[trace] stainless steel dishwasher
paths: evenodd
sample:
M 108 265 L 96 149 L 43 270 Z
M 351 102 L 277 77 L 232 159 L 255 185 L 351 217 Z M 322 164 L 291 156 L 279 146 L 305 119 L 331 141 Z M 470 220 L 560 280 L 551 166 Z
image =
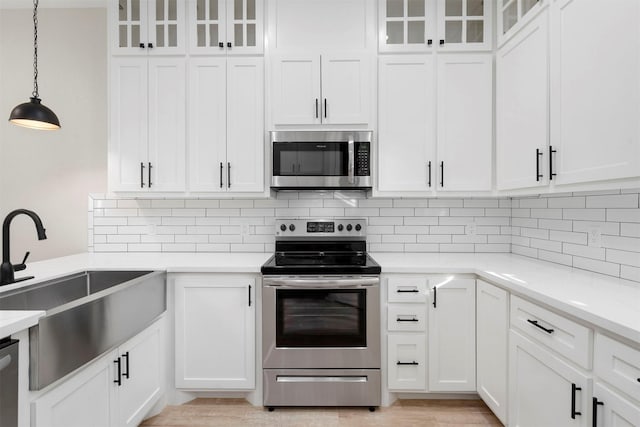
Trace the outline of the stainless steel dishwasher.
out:
M 0 340 L 0 427 L 13 427 L 18 425 L 18 341 L 6 338 Z

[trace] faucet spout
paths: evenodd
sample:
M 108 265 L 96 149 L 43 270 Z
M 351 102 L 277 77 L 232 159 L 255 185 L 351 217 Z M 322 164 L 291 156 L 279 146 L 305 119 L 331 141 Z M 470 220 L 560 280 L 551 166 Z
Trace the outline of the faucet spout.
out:
M 0 285 L 10 284 L 15 282 L 14 275 L 14 268 L 10 260 L 10 226 L 12 221 L 17 215 L 24 214 L 30 217 L 33 221 L 35 225 L 37 234 L 39 240 L 43 240 L 47 238 L 45 229 L 39 216 L 35 212 L 25 209 L 18 209 L 9 213 L 4 219 L 2 229 L 2 248 L 3 252 L 2 259 L 2 264 L 0 268 Z

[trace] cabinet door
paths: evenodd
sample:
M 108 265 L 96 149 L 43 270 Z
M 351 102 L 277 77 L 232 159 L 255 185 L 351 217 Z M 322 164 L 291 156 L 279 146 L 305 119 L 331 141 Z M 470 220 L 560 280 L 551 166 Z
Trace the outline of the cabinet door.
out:
M 146 54 L 147 50 L 148 36 L 148 0 L 119 0 L 109 2 L 109 30 L 111 42 L 110 43 L 112 53 L 117 54 L 136 54 L 134 55 Z
M 264 71 L 262 58 L 233 58 L 229 57 L 227 65 L 227 179 L 226 185 L 229 192 L 263 192 L 264 174 L 264 146 L 265 142 L 264 127 Z
M 554 155 L 554 180 L 559 184 L 565 184 L 634 177 L 640 176 L 640 127 L 637 122 L 640 115 L 640 3 L 636 0 L 618 1 L 610 7 L 603 7 L 599 0 L 559 0 L 554 3 L 551 13 L 551 76 L 551 144 L 556 151 Z
M 150 54 L 177 54 L 185 52 L 185 36 L 186 22 L 185 18 L 186 6 L 184 0 L 148 0 L 148 40 L 147 49 Z M 148 47 L 150 42 L 152 47 Z
M 231 47 L 228 47 L 228 53 L 255 54 L 261 54 L 263 51 L 263 44 L 264 0 L 226 0 L 227 6 L 226 44 L 231 42 Z
M 436 35 L 435 27 L 436 21 L 436 2 L 428 0 L 380 0 L 379 5 L 379 52 L 407 52 L 428 51 L 432 49 L 435 43 L 434 39 Z
M 596 382 L 594 388 L 594 395 L 592 405 L 597 405 L 597 409 L 593 408 L 593 413 L 596 418 L 592 424 L 593 426 L 604 427 L 634 427 L 640 425 L 640 407 L 636 406 L 612 391 L 607 387 L 599 382 Z
M 273 94 L 274 102 L 273 106 L 274 124 L 279 125 L 306 124 L 317 124 L 321 123 L 320 112 L 321 95 L 320 90 L 320 57 L 316 55 L 299 55 L 293 56 L 273 57 Z
M 176 387 L 188 389 L 254 389 L 255 382 L 255 278 L 251 276 L 181 275 L 175 279 L 176 316 L 175 320 L 176 358 Z
M 147 152 L 148 130 L 147 122 L 148 116 L 148 58 L 120 58 L 114 57 L 111 61 L 111 103 L 109 149 L 108 163 L 109 171 L 109 186 L 111 191 L 146 191 L 148 182 L 147 177 Z
M 402 390 L 425 391 L 426 383 L 426 377 L 425 348 L 426 338 L 424 333 L 408 334 L 402 334 L 392 333 L 388 335 L 387 348 L 387 357 L 388 387 L 392 390 Z
M 189 187 L 190 191 L 203 191 L 210 192 L 226 190 L 227 177 L 224 172 L 226 168 L 227 120 L 227 101 L 226 97 L 227 85 L 227 60 L 223 57 L 217 58 L 192 58 L 189 63 Z
M 187 17 L 189 37 L 189 53 L 217 54 L 218 53 L 223 54 L 227 52 L 226 41 L 226 0 L 188 0 L 188 8 Z
M 477 392 L 487 405 L 503 424 L 507 425 L 507 354 L 508 350 L 507 345 L 509 324 L 508 309 L 508 295 L 506 291 L 489 284 L 481 280 L 477 280 L 476 332 L 477 336 Z
M 475 279 L 457 279 L 450 276 L 443 276 L 430 279 L 429 284 L 431 295 L 431 304 L 429 308 L 428 332 L 429 386 L 429 391 L 476 391 L 476 376 Z
M 118 394 L 118 418 L 120 426 L 137 426 L 162 395 L 164 386 L 164 369 L 162 357 L 164 353 L 163 339 L 164 331 L 164 320 L 161 319 L 149 328 L 119 347 L 119 355 L 121 363 L 121 385 L 114 384 Z M 112 376 L 115 378 L 117 374 L 115 372 Z
M 450 55 L 438 55 L 438 76 L 437 127 L 438 131 L 437 154 L 438 159 L 437 188 L 444 191 L 490 191 L 492 187 L 492 122 L 493 88 L 492 56 L 488 54 L 470 54 L 464 55 L 452 54 Z
M 548 124 L 549 101 L 548 96 L 548 39 L 547 22 L 548 14 L 546 10 L 499 50 L 496 59 L 496 115 L 497 189 L 502 190 L 540 186 L 548 183 Z M 536 149 L 542 154 L 537 156 Z
M 438 45 L 440 49 L 453 50 L 490 50 L 492 43 L 492 20 L 491 22 L 493 1 L 473 0 L 462 0 L 456 1 L 438 0 L 437 20 L 438 34 Z
M 185 61 L 181 58 L 149 58 L 149 125 L 148 174 L 149 181 L 147 185 L 151 191 L 185 191 L 185 175 L 186 103 L 186 82 Z
M 591 395 L 591 379 L 578 370 L 512 330 L 509 337 L 509 425 L 517 427 L 561 426 L 588 426 Z M 576 399 L 572 412 L 572 397 Z M 574 390 L 573 385 L 578 388 Z
M 370 119 L 370 95 L 372 91 L 370 85 L 370 71 L 371 63 L 368 56 L 362 55 L 358 56 L 350 55 L 322 55 L 321 61 L 322 65 L 321 75 L 322 79 L 322 122 L 329 124 L 367 124 Z
M 116 424 L 111 413 L 112 403 L 115 397 L 113 384 L 114 378 L 111 366 L 117 355 L 117 351 L 112 351 L 101 359 L 92 363 L 81 371 L 43 395 L 32 403 L 32 424 L 41 427 L 84 427 L 88 426 L 103 427 L 109 427 Z
M 434 58 L 430 55 L 413 55 L 396 57 L 380 57 L 379 62 L 379 96 L 378 111 L 379 131 L 378 148 L 379 178 L 378 187 L 380 191 L 404 192 L 409 191 L 430 191 L 435 184 L 428 172 L 432 170 L 435 174 L 435 114 L 434 110 L 435 88 Z

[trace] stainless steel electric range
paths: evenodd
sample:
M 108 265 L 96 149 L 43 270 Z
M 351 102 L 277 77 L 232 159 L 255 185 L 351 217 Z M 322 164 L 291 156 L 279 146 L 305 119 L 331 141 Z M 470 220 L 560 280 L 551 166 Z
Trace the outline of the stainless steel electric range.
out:
M 380 302 L 379 279 L 381 268 L 366 252 L 366 221 L 362 219 L 316 220 L 281 220 L 276 221 L 275 254 L 262 266 L 263 282 L 263 377 L 264 404 L 271 410 L 278 406 L 365 406 L 372 410 L 380 404 Z

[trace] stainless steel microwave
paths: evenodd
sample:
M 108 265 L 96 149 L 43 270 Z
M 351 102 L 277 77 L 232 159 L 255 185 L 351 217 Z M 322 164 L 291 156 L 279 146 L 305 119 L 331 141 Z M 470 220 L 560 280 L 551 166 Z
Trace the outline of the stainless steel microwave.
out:
M 271 188 L 275 190 L 294 189 L 360 189 L 364 190 L 372 188 L 371 169 L 371 149 L 372 131 L 272 131 L 270 133 L 272 157 L 272 171 Z

